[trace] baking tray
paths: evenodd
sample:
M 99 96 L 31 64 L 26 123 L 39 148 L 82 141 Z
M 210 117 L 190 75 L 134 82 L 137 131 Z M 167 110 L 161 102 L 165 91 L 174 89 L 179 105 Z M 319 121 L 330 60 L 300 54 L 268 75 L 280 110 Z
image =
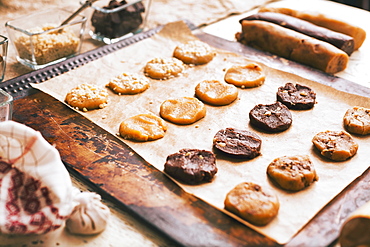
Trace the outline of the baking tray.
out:
M 91 186 L 105 198 L 111 200 L 119 207 L 130 212 L 178 246 L 280 246 L 272 240 L 258 233 L 200 199 L 184 191 L 162 172 L 153 167 L 122 141 L 52 97 L 48 95 L 31 88 L 30 83 L 39 83 L 83 65 L 131 44 L 152 36 L 159 31 L 161 27 L 134 36 L 121 42 L 105 46 L 55 65 L 4 82 L 0 86 L 15 97 L 13 119 L 40 131 L 47 140 L 57 147 L 68 170 L 82 179 Z M 338 236 L 341 225 L 348 215 L 370 199 L 370 173 L 369 168 L 333 200 L 296 235 L 286 246 L 326 246 L 334 244 Z M 370 97 L 370 89 L 364 87 L 344 79 L 329 75 L 305 66 L 292 62 L 287 66 L 282 59 L 235 42 L 231 42 L 202 32 L 186 21 L 197 37 L 215 47 L 241 54 L 256 61 L 262 62 L 271 67 L 295 73 L 303 77 L 329 85 L 343 91 L 363 96 Z M 167 204 L 158 205 L 158 196 L 166 198 Z

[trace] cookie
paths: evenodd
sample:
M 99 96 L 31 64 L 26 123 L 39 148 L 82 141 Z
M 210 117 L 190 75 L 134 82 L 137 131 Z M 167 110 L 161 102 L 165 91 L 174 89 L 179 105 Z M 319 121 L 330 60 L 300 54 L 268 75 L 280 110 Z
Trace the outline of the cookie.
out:
M 74 108 L 79 110 L 86 111 L 94 109 L 100 109 L 106 107 L 108 103 L 108 93 L 106 89 L 99 87 L 95 85 L 87 84 L 82 84 L 70 90 L 67 94 L 65 99 L 66 103 Z
M 150 86 L 149 80 L 146 77 L 132 73 L 122 73 L 122 74 L 115 77 L 111 79 L 107 85 L 108 89 L 109 88 L 116 93 L 120 95 L 123 94 L 137 94 L 143 92 L 149 88 Z
M 327 130 L 317 134 L 313 137 L 312 141 L 315 147 L 319 150 L 321 155 L 334 161 L 343 161 L 348 159 L 354 156 L 357 152 L 358 148 L 358 144 L 354 140 L 350 134 L 345 131 L 333 131 Z
M 206 109 L 204 103 L 199 100 L 193 97 L 181 97 L 179 98 L 169 99 L 163 102 L 160 107 L 160 113 L 161 117 L 173 123 L 178 124 L 191 124 L 203 118 L 206 114 Z
M 182 61 L 176 58 L 171 57 L 173 58 L 155 58 L 151 60 L 145 65 L 144 70 L 145 75 L 151 78 L 156 79 L 162 79 L 162 80 L 171 78 L 179 75 L 184 69 L 184 65 Z
M 195 149 L 183 149 L 178 152 L 170 155 L 167 157 L 166 162 L 164 166 L 164 170 L 167 174 L 176 179 L 182 182 L 189 184 L 198 184 L 206 182 L 211 182 L 218 170 L 216 164 L 216 160 L 215 156 L 211 151 Z
M 225 81 L 238 87 L 245 88 L 249 88 L 261 86 L 264 83 L 266 75 L 262 67 L 259 65 L 255 63 L 250 63 L 246 65 L 241 65 L 233 66 L 226 71 L 224 78 Z
M 249 113 L 250 123 L 254 126 L 269 132 L 279 132 L 283 131 L 287 129 L 291 126 L 292 122 L 292 116 L 288 108 L 280 102 L 275 103 L 266 105 L 262 104 L 256 105 Z
M 152 114 L 140 114 L 126 119 L 120 124 L 119 131 L 120 136 L 124 138 L 139 141 L 151 141 L 156 140 L 162 138 L 167 130 L 167 125 L 165 121 L 159 117 Z
M 290 109 L 299 110 L 305 110 L 313 108 L 315 104 L 316 100 L 316 94 L 312 89 L 308 87 L 303 85 L 290 83 L 286 83 L 285 86 L 279 87 L 277 93 L 277 100 L 285 105 Z
M 352 108 L 347 110 L 343 118 L 343 121 L 344 125 L 348 132 L 355 134 L 363 135 L 367 135 L 370 134 L 370 109 L 362 107 L 356 106 Z
M 226 105 L 230 104 L 237 99 L 238 95 L 238 90 L 234 85 L 228 84 L 227 83 L 216 80 L 205 80 L 197 84 L 197 85 L 195 89 L 195 95 L 201 100 L 206 103 L 214 105 Z
M 262 142 L 261 138 L 256 134 L 252 132 L 245 130 L 241 130 L 233 128 L 225 128 L 227 129 L 222 129 L 218 131 L 215 135 L 213 139 L 213 146 L 218 150 L 222 151 L 222 152 L 236 157 L 252 159 L 260 155 L 260 151 Z
M 216 54 L 214 50 L 207 44 L 198 40 L 193 40 L 195 41 L 189 41 L 185 43 L 179 45 L 174 49 L 173 56 L 181 60 L 182 61 L 187 64 L 193 64 L 197 65 L 209 63 L 211 61 L 212 61 Z
M 285 156 L 274 159 L 268 166 L 267 171 L 268 176 L 282 188 L 286 190 L 293 191 L 297 191 L 302 190 L 310 185 L 314 182 L 318 180 L 318 176 L 314 167 L 308 155 L 296 155 L 294 156 Z
M 277 196 L 269 190 L 261 187 L 260 185 L 250 182 L 244 182 L 239 184 L 227 193 L 224 203 L 225 209 L 235 214 L 245 220 L 255 225 L 259 226 L 263 226 L 268 224 L 275 218 L 278 213 L 280 206 Z

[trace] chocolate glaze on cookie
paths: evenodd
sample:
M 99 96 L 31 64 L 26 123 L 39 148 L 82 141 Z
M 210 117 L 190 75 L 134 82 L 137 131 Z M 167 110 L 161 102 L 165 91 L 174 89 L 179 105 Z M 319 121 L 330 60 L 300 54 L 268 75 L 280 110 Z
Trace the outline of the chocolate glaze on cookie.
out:
M 287 129 L 291 126 L 292 122 L 292 116 L 288 108 L 283 104 L 278 102 L 271 104 L 267 105 L 261 104 L 256 105 L 249 113 L 250 122 L 253 126 L 257 127 L 269 132 L 279 132 L 283 131 Z
M 313 108 L 316 98 L 316 93 L 310 88 L 309 87 L 298 84 L 294 85 L 293 83 L 286 83 L 285 86 L 279 87 L 277 93 L 277 100 L 285 105 L 290 109 L 299 110 L 305 110 Z
M 260 155 L 260 151 L 262 142 L 261 138 L 256 134 L 252 132 L 245 130 L 241 130 L 233 128 L 227 128 L 218 131 L 214 137 L 213 141 L 213 145 L 216 149 L 221 151 L 227 154 L 232 155 L 236 157 L 252 159 Z
M 164 166 L 164 170 L 167 174 L 176 179 L 182 182 L 189 184 L 199 184 L 205 182 L 210 182 L 213 178 L 217 172 L 216 160 L 215 156 L 211 151 L 195 149 L 183 149 L 178 152 L 170 155 L 167 157 L 166 162 Z

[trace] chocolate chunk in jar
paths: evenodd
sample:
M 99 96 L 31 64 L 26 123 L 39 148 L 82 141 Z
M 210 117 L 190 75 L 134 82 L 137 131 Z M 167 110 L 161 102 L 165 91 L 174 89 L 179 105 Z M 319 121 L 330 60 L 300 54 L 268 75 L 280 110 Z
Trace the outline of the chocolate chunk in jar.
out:
M 257 104 L 249 113 L 250 123 L 254 126 L 269 132 L 279 132 L 283 131 L 287 129 L 291 126 L 292 122 L 292 116 L 289 110 L 285 105 L 280 102 L 275 103 L 266 105 L 262 104 Z
M 304 110 L 311 109 L 315 105 L 316 99 L 316 94 L 312 89 L 308 87 L 303 85 L 290 83 L 286 83 L 285 86 L 279 87 L 277 93 L 277 100 L 285 105 L 290 109 L 299 110 Z
M 241 130 L 233 128 L 225 128 L 227 129 L 222 129 L 217 132 L 213 139 L 213 144 L 214 148 L 234 157 L 251 159 L 256 157 L 260 155 L 260 151 L 262 142 L 261 138 L 256 134 L 252 132 L 245 130 Z
M 179 181 L 189 184 L 200 184 L 206 182 L 211 182 L 218 170 L 216 164 L 216 158 L 213 152 L 205 150 L 193 149 L 183 149 L 178 152 L 170 155 L 167 157 L 166 162 L 164 166 L 164 171 L 169 175 Z
M 91 18 L 91 24 L 95 29 L 94 33 L 104 36 L 108 38 L 117 38 L 122 36 L 128 33 L 136 31 L 140 26 L 143 22 L 142 12 L 145 12 L 145 8 L 142 2 L 138 2 L 123 9 L 115 12 L 109 13 L 104 13 L 100 11 L 95 10 Z M 115 0 L 110 1 L 108 6 L 103 7 L 103 9 L 112 10 L 128 3 L 124 0 L 119 2 Z

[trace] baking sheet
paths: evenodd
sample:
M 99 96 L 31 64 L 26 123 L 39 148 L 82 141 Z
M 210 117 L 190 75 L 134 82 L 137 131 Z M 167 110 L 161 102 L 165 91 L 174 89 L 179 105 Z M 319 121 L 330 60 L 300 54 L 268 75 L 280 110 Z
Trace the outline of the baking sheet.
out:
M 331 162 L 319 156 L 313 147 L 311 140 L 316 133 L 327 130 L 343 130 L 342 119 L 346 110 L 355 105 L 370 107 L 369 99 L 341 92 L 309 80 L 264 66 L 267 76 L 265 83 L 260 87 L 249 89 L 239 89 L 239 97 L 232 105 L 219 107 L 207 105 L 207 113 L 205 118 L 191 125 L 182 126 L 169 123 L 165 137 L 157 141 L 143 143 L 126 140 L 125 142 L 152 165 L 162 171 L 167 156 L 183 148 L 195 148 L 212 150 L 212 140 L 215 133 L 221 128 L 232 127 L 254 131 L 262 137 L 262 155 L 252 160 L 238 160 L 228 159 L 221 155 L 217 155 L 217 165 L 219 170 L 213 182 L 204 185 L 192 186 L 180 184 L 182 188 L 222 210 L 225 194 L 242 181 L 251 181 L 272 189 L 277 193 L 281 205 L 278 217 L 265 227 L 251 227 L 282 244 L 287 242 L 321 209 L 357 177 L 369 167 L 366 152 L 370 147 L 369 137 L 354 137 L 359 145 L 358 153 L 350 160 L 343 162 Z M 188 67 L 181 76 L 167 80 L 151 80 L 151 87 L 146 91 L 137 95 L 116 95 L 110 92 L 110 104 L 105 108 L 81 114 L 92 120 L 103 128 L 115 135 L 117 134 L 119 125 L 124 119 L 142 113 L 152 113 L 159 116 L 159 107 L 163 101 L 173 97 L 193 96 L 195 85 L 205 79 L 215 79 L 222 80 L 226 69 L 235 64 L 244 64 L 250 61 L 246 58 L 226 51 L 218 50 L 215 59 L 206 65 Z M 197 39 L 182 21 L 167 24 L 161 32 L 149 39 L 137 43 L 46 82 L 34 86 L 63 102 L 68 90 L 81 83 L 91 83 L 103 86 L 113 77 L 123 72 L 133 72 L 142 73 L 146 62 L 155 57 L 170 57 L 176 45 L 191 39 Z M 287 82 L 300 83 L 311 87 L 316 91 L 318 102 L 312 110 L 304 111 L 292 111 L 293 123 L 291 128 L 281 133 L 269 134 L 258 131 L 249 125 L 248 112 L 258 103 L 266 104 L 274 102 L 277 88 Z M 289 193 L 276 188 L 271 184 L 266 175 L 266 167 L 276 157 L 297 154 L 309 154 L 321 178 L 306 190 L 294 193 Z

